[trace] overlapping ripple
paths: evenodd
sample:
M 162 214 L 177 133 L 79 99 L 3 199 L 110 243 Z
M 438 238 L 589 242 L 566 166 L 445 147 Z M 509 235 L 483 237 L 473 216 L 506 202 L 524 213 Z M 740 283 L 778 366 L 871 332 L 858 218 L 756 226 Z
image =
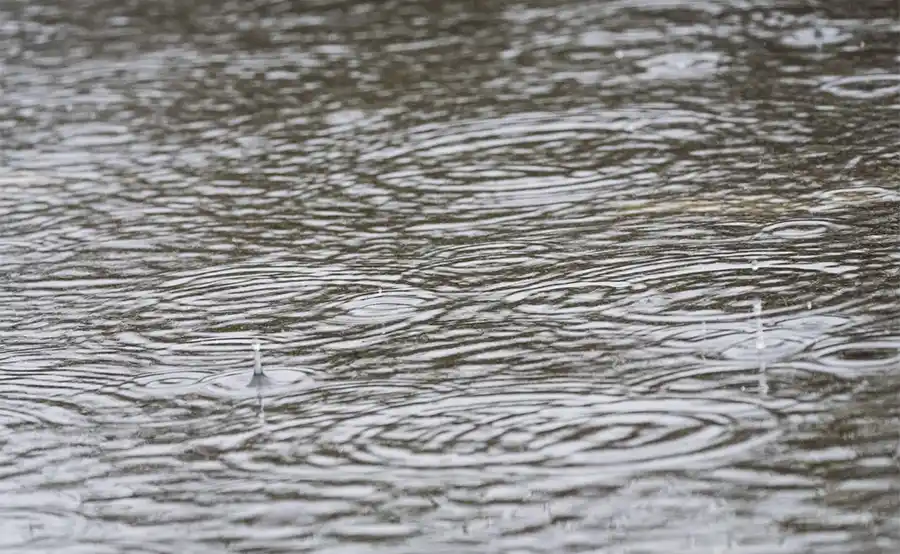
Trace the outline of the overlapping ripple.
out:
M 312 440 L 290 456 L 315 466 L 364 466 L 411 468 L 438 472 L 456 469 L 542 474 L 555 467 L 610 474 L 714 464 L 746 452 L 777 437 L 777 417 L 755 402 L 706 398 L 674 397 L 632 397 L 618 390 L 594 390 L 578 382 L 550 380 L 546 382 L 472 382 L 463 387 L 435 387 L 391 385 L 380 387 L 329 387 L 317 390 L 305 401 L 299 417 L 289 423 L 270 421 L 269 434 L 277 444 L 302 434 Z M 270 412 L 277 411 L 284 399 L 272 398 Z

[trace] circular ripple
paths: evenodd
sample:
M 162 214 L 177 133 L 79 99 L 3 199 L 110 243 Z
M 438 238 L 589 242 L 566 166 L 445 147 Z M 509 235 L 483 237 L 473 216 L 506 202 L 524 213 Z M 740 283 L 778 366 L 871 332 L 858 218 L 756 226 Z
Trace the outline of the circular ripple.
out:
M 439 224 L 431 220 L 414 228 L 429 231 L 435 226 L 465 225 L 468 230 L 477 223 L 498 224 L 519 220 L 525 215 L 534 216 L 596 200 L 599 189 L 606 192 L 631 186 L 667 161 L 665 135 L 672 132 L 689 135 L 695 133 L 697 114 L 674 110 L 648 108 L 601 113 L 590 111 L 516 113 L 501 117 L 462 121 L 438 126 L 424 125 L 408 130 L 401 145 L 374 148 L 361 157 L 361 161 L 375 165 L 378 186 L 395 198 L 414 199 L 425 210 L 439 210 L 445 221 Z M 596 155 L 597 151 L 615 151 L 617 156 L 629 159 L 629 163 L 596 168 Z M 542 162 L 544 150 L 558 154 L 565 151 L 564 163 Z
M 834 45 L 844 43 L 852 39 L 854 35 L 847 30 L 832 26 L 827 26 L 820 22 L 814 26 L 807 26 L 799 28 L 781 38 L 781 42 L 786 46 L 798 48 L 821 48 L 826 45 Z
M 434 302 L 436 297 L 423 291 L 412 290 L 408 291 L 381 291 L 352 296 L 342 303 L 342 307 L 345 311 L 344 316 L 336 316 L 335 320 L 352 324 L 366 324 L 391 322 L 411 317 L 430 303 Z
M 0 549 L 24 549 L 19 551 L 27 551 L 30 544 L 37 548 L 42 542 L 65 539 L 70 540 L 82 534 L 87 525 L 85 519 L 73 512 L 64 512 L 57 509 L 32 507 L 24 508 L 0 507 Z M 4 503 L 9 503 L 10 499 L 8 496 Z
M 215 268 L 179 275 L 161 284 L 160 289 L 164 302 L 168 303 L 206 309 L 226 306 L 251 309 L 257 302 L 288 301 L 302 294 L 307 295 L 328 285 L 329 279 L 328 275 L 335 276 L 341 272 L 336 267 L 331 271 L 317 271 L 297 266 L 266 267 L 247 267 L 227 267 Z M 359 280 L 365 281 L 364 277 L 358 276 Z
M 846 226 L 842 226 L 826 220 L 796 220 L 794 221 L 786 221 L 764 227 L 757 236 L 769 235 L 780 238 L 787 239 L 795 239 L 820 237 L 828 233 L 837 230 L 846 229 Z
M 482 152 L 519 145 L 525 145 L 575 137 L 578 132 L 588 132 L 608 134 L 630 128 L 644 121 L 648 114 L 635 111 L 627 112 L 606 118 L 596 114 L 575 112 L 562 116 L 558 113 L 521 113 L 506 117 L 481 119 L 441 125 L 425 125 L 410 130 L 408 138 L 402 147 L 387 147 L 370 151 L 361 157 L 361 161 L 376 161 L 401 160 L 413 154 L 423 157 L 444 157 L 476 152 Z M 520 169 L 529 168 L 546 171 L 547 167 L 518 165 Z
M 900 75 L 890 74 L 881 74 L 840 78 L 829 82 L 822 86 L 823 90 L 831 94 L 844 98 L 867 100 L 886 98 L 900 93 Z
M 872 186 L 861 186 L 857 187 L 842 188 L 823 192 L 819 195 L 820 203 L 809 210 L 814 213 L 826 213 L 845 210 L 849 207 L 860 207 L 900 201 L 900 193 L 885 188 Z
M 354 387 L 322 388 L 306 399 L 306 417 L 279 424 L 271 422 L 273 439 L 295 437 L 300 424 L 317 445 L 306 452 L 307 462 L 316 465 L 343 465 L 386 466 L 425 470 L 467 469 L 534 470 L 551 467 L 615 471 L 649 470 L 674 467 L 702 467 L 739 455 L 771 439 L 775 432 L 775 416 L 760 406 L 749 401 L 687 397 L 663 397 L 629 398 L 612 389 L 600 390 L 573 382 L 500 382 L 476 384 L 465 390 L 399 384 L 374 387 L 361 383 Z
M 644 339 L 649 351 L 656 351 L 665 356 L 681 354 L 692 354 L 695 361 L 712 359 L 725 361 L 757 363 L 783 359 L 802 351 L 824 334 L 831 332 L 850 321 L 845 317 L 802 313 L 780 318 L 771 318 L 766 315 L 748 316 L 746 320 L 694 323 L 675 326 L 650 326 L 636 333 Z
M 853 280 L 842 276 L 852 268 L 828 264 L 807 264 L 778 259 L 775 252 L 760 253 L 759 260 L 749 253 L 730 255 L 671 255 L 603 272 L 603 276 L 614 282 L 628 282 L 631 286 L 610 294 L 609 302 L 602 311 L 604 315 L 626 321 L 660 324 L 709 322 L 747 319 L 753 316 L 755 302 L 761 298 L 766 317 L 816 313 L 844 308 L 863 301 L 857 291 L 853 293 Z
M 0 392 L 4 397 L 4 402 L 0 410 L 0 434 L 13 433 L 23 427 L 34 428 L 59 426 L 63 427 L 80 426 L 88 424 L 84 414 L 84 408 L 79 401 L 76 393 L 71 390 L 57 391 L 43 395 L 30 391 L 24 393 L 18 392 L 11 393 L 4 387 L 0 387 Z M 12 395 L 21 396 L 21 398 L 16 398 Z M 35 391 L 39 389 L 36 385 Z
M 886 336 L 857 340 L 851 340 L 846 338 L 826 340 L 812 347 L 810 353 L 815 362 L 827 368 L 831 371 L 840 372 L 884 371 L 896 368 L 900 362 L 900 336 Z
M 241 363 L 224 343 L 204 349 L 196 339 L 227 341 L 254 333 L 308 352 L 323 353 L 323 341 L 385 340 L 387 333 L 397 333 L 428 317 L 442 300 L 433 293 L 403 282 L 401 276 L 377 269 L 353 269 L 338 265 L 317 264 L 313 267 L 297 263 L 258 260 L 249 264 L 222 266 L 177 273 L 149 291 L 118 307 L 121 330 L 116 335 L 120 347 L 150 360 L 152 367 L 202 368 L 204 372 L 213 367 L 237 369 Z M 248 342 L 238 347 L 242 356 L 250 354 Z
M 251 371 L 229 372 L 205 377 L 195 382 L 203 389 L 196 391 L 201 394 L 211 394 L 217 396 L 245 396 L 251 391 L 254 395 L 257 389 L 264 388 L 277 390 L 280 394 L 284 394 L 288 389 L 292 390 L 314 386 L 314 369 L 298 367 L 296 368 L 286 368 L 266 369 L 263 379 L 255 379 Z
M 659 79 L 696 79 L 707 78 L 714 74 L 725 61 L 724 56 L 714 52 L 682 52 L 664 54 L 638 61 L 637 65 L 643 67 L 646 73 L 643 78 L 648 80 Z
M 31 426 L 36 426 L 46 424 L 46 419 L 37 412 L 33 403 L 21 402 L 13 402 L 6 400 L 3 407 L 0 410 L 0 428 L 5 432 L 8 427 L 16 428 L 22 425 Z
M 178 356 L 178 360 L 171 356 L 162 359 L 169 365 L 142 373 L 123 388 L 137 394 L 163 394 L 169 396 L 181 394 L 194 394 L 220 396 L 245 396 L 255 394 L 257 380 L 253 379 L 255 362 L 252 347 L 253 338 L 236 334 L 196 340 L 171 347 L 171 351 Z M 312 382 L 313 370 L 299 365 L 295 360 L 285 359 L 268 340 L 262 342 L 260 362 L 265 372 L 267 384 L 281 388 L 299 384 L 306 386 Z
M 504 303 L 514 306 L 516 311 L 531 314 L 557 315 L 585 313 L 597 310 L 615 291 L 635 292 L 645 290 L 643 286 L 625 281 L 610 281 L 586 279 L 572 282 L 545 282 L 531 283 L 508 294 L 503 298 Z

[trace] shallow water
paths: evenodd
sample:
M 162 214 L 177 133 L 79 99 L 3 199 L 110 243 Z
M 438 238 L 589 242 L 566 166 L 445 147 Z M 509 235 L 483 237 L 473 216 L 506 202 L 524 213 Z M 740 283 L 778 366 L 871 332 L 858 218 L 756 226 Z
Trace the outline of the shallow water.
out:
M 0 1 L 0 272 L 0 551 L 21 553 L 302 552 L 333 553 L 857 553 L 894 552 L 900 545 L 900 142 L 897 8 L 894 2 L 650 1 L 197 2 L 73 0 L 65 3 Z M 252 387 L 253 341 L 260 340 L 268 384 Z

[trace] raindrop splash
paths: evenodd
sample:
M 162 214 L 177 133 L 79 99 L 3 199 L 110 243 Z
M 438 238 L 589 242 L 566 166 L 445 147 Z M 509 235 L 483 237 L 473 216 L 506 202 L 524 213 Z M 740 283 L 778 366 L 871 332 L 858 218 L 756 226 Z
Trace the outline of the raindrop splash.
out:
M 254 367 L 253 374 L 249 383 L 248 382 L 248 387 L 252 387 L 261 388 L 272 384 L 270 379 L 264 372 L 261 362 L 261 347 L 258 339 L 253 339 L 252 346 L 254 353 Z
M 753 305 L 754 311 L 754 315 L 756 322 L 756 345 L 759 362 L 759 369 L 758 373 L 759 379 L 759 394 L 762 396 L 767 396 L 769 390 L 766 369 L 766 364 L 763 356 L 763 352 L 765 348 L 765 341 L 762 320 L 762 299 L 756 298 Z
M 753 305 L 754 313 L 756 324 L 756 347 L 759 352 L 765 349 L 765 342 L 761 317 L 762 315 L 762 299 L 756 298 Z

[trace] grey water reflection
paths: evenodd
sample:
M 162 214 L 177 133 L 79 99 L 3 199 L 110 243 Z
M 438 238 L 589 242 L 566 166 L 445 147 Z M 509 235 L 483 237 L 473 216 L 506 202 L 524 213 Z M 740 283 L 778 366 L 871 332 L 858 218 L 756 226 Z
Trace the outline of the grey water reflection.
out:
M 846 553 L 894 552 L 900 545 L 900 396 L 900 141 L 896 2 L 473 0 L 383 2 L 0 0 L 0 493 L 0 551 L 20 553 L 304 552 L 477 553 L 641 552 Z M 254 373 L 254 340 L 266 378 Z

